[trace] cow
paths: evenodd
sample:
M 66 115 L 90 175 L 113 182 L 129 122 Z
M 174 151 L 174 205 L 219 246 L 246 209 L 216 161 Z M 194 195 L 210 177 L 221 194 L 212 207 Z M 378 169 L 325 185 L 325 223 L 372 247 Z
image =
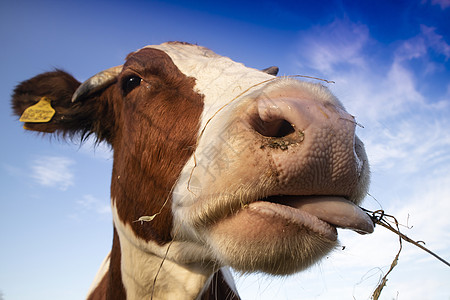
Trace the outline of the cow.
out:
M 19 84 L 13 92 L 12 105 L 15 114 L 21 116 L 25 129 L 72 138 L 79 137 L 83 140 L 92 135 L 98 143 L 107 142 L 113 150 L 113 163 L 111 185 L 111 203 L 114 227 L 112 249 L 102 264 L 88 294 L 87 299 L 239 299 L 229 268 L 243 273 L 260 272 L 276 275 L 289 275 L 305 269 L 318 261 L 338 245 L 336 228 L 347 228 L 363 234 L 373 232 L 373 222 L 358 206 L 367 193 L 370 179 L 369 166 L 363 143 L 355 134 L 356 119 L 347 112 L 340 101 L 322 84 L 302 81 L 291 77 L 276 77 L 277 67 L 260 70 L 247 67 L 201 46 L 179 42 L 170 42 L 159 45 L 147 46 L 129 54 L 123 64 L 101 72 L 81 83 L 64 71 L 56 70 L 38 75 Z

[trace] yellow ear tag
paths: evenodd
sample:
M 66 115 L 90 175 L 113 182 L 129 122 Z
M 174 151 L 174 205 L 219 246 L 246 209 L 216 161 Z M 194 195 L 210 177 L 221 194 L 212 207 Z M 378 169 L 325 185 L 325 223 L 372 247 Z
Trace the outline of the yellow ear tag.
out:
M 27 108 L 23 113 L 19 120 L 23 122 L 40 123 L 45 122 L 49 122 L 55 114 L 55 110 L 51 106 L 51 100 L 46 97 L 42 97 L 39 102 L 34 105 Z

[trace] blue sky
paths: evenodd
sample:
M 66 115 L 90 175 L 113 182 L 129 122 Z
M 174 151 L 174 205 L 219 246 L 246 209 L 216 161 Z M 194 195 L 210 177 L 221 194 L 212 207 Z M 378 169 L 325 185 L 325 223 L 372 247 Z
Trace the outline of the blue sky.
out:
M 128 53 L 145 45 L 180 40 L 200 44 L 251 67 L 260 68 L 277 65 L 281 75 L 301 74 L 325 78 L 337 82 L 329 86 L 364 128 L 358 128 L 358 134 L 365 142 L 372 168 L 372 185 L 364 206 L 373 210 L 381 207 L 410 228 L 402 227 L 404 233 L 416 240 L 424 240 L 430 248 L 448 260 L 450 256 L 450 130 L 450 0 L 394 1 L 228 1 L 218 4 L 213 1 L 199 1 L 188 4 L 182 1 L 0 1 L 0 37 L 2 41 L 0 63 L 0 122 L 2 145 L 0 153 L 0 290 L 4 299 L 79 299 L 84 297 L 99 265 L 110 249 L 112 229 L 109 201 L 109 186 L 112 158 L 107 146 L 93 147 L 90 142 L 83 146 L 26 132 L 11 113 L 9 101 L 12 90 L 20 81 L 56 67 L 65 69 L 81 81 L 108 67 L 120 64 Z M 241 276 L 237 278 L 239 290 L 244 299 L 368 299 L 380 278 L 387 270 L 398 249 L 398 238 L 378 226 L 373 235 L 364 236 L 340 230 L 340 240 L 345 249 L 338 249 L 311 270 L 286 278 L 276 278 L 260 275 Z M 450 299 L 450 269 L 415 247 L 404 243 L 404 249 L 382 295 L 382 299 Z

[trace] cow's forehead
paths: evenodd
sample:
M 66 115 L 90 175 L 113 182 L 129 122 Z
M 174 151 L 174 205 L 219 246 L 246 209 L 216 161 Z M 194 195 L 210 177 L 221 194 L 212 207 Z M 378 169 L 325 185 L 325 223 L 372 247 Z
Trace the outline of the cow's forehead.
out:
M 215 53 L 207 48 L 195 45 L 178 43 L 166 43 L 159 45 L 151 45 L 146 47 L 162 50 L 170 57 L 179 70 L 187 76 L 196 78 L 195 90 L 205 96 L 205 106 L 204 119 L 215 112 L 219 108 L 241 94 L 249 88 L 260 83 L 274 78 L 274 76 L 265 73 L 259 70 L 247 67 L 241 63 L 236 62 L 227 57 L 222 56 Z
M 171 56 L 171 57 L 175 57 L 179 59 L 189 59 L 197 56 L 207 58 L 215 58 L 222 57 L 211 50 L 205 47 L 191 44 L 175 42 L 170 42 L 157 45 L 148 45 L 143 48 L 152 48 L 161 50 L 165 52 Z

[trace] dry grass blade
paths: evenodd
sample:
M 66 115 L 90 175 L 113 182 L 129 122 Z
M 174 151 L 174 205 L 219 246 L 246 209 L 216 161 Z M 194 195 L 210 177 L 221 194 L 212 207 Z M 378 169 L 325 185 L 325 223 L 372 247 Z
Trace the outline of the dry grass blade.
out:
M 430 254 L 445 264 L 450 267 L 450 263 L 433 252 L 424 246 L 419 242 L 411 239 L 407 236 L 400 232 L 398 220 L 392 215 L 385 214 L 383 210 L 371 211 L 361 208 L 367 213 L 368 213 L 374 223 L 384 227 L 399 236 L 399 250 L 391 264 L 391 265 L 388 271 L 383 277 L 375 290 L 372 295 L 371 299 L 378 300 L 381 293 L 388 280 L 387 277 L 396 266 L 402 249 L 402 240 L 406 241 L 416 246 Z M 388 219 L 392 219 L 391 223 L 395 223 L 395 227 L 393 227 Z
M 144 222 L 149 222 L 153 221 L 154 218 L 160 214 L 170 198 L 169 196 L 168 196 L 158 212 L 152 215 L 148 216 L 142 216 L 137 219 L 139 220 L 134 220 L 132 223 L 140 222 L 142 226 Z
M 325 81 L 324 82 L 333 84 L 336 82 L 328 80 L 316 77 L 309 76 L 303 75 L 290 75 L 286 77 L 296 77 L 307 78 L 321 81 Z
M 161 262 L 157 272 L 154 278 L 152 287 L 150 300 L 153 300 L 153 298 L 155 290 L 156 282 L 161 271 L 164 263 L 166 261 L 170 248 L 172 245 L 178 232 L 178 229 L 177 229 L 172 239 L 169 243 L 166 250 L 165 254 Z
M 396 230 L 383 218 L 388 217 L 392 216 L 385 215 L 383 211 L 377 211 L 372 214 L 371 219 L 376 222 L 373 223 L 379 224 L 384 227 L 389 229 L 399 235 L 399 249 L 393 261 L 392 262 L 388 271 L 383 277 L 381 281 L 373 293 L 371 298 L 374 300 L 378 300 L 380 295 L 388 280 L 387 277 L 395 267 L 397 265 L 398 261 L 402 248 L 402 238 L 399 227 L 399 224 L 395 217 L 392 217 L 397 228 Z M 380 213 L 380 217 L 376 217 L 376 213 Z

